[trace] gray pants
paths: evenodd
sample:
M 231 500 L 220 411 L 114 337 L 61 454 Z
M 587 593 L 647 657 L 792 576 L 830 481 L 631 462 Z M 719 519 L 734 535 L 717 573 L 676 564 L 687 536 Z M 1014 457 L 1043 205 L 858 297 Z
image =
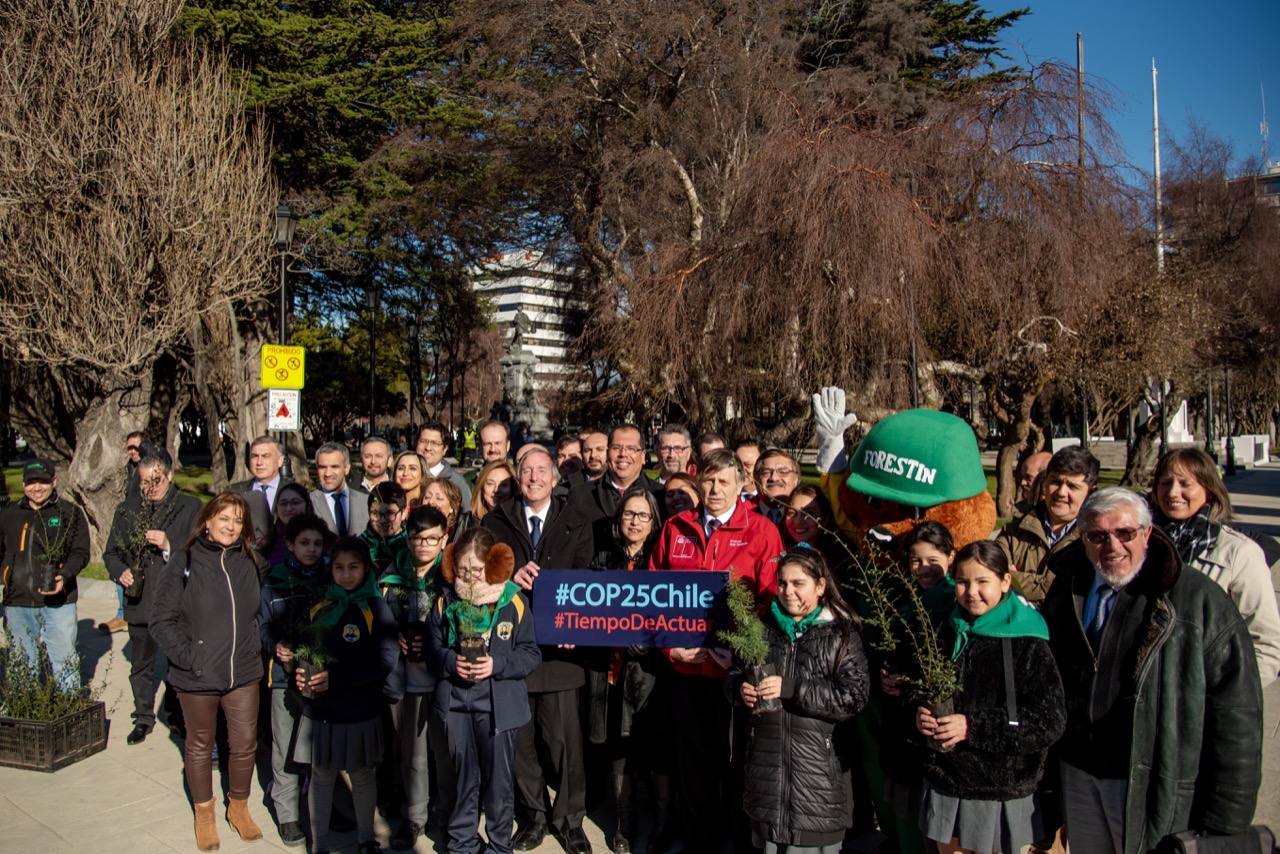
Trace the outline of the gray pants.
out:
M 1065 762 L 1061 761 L 1062 799 L 1064 820 L 1071 850 L 1095 854 L 1123 854 L 1125 811 L 1128 781 L 1124 779 L 1099 779 Z
M 444 821 L 451 814 L 455 790 L 455 774 L 450 755 L 444 722 L 431 717 L 434 693 L 423 694 L 410 692 L 389 707 L 399 747 L 400 767 L 406 800 L 405 815 L 407 819 L 425 828 L 428 823 L 428 806 L 431 783 L 429 775 L 433 774 L 436 793 L 436 802 L 432 811 Z
M 300 817 L 300 780 L 299 769 L 290 759 L 297 731 L 300 710 L 291 706 L 296 700 L 287 697 L 287 690 L 283 687 L 274 687 L 270 690 L 272 743 L 271 763 L 273 778 L 271 793 L 278 823 L 297 822 Z

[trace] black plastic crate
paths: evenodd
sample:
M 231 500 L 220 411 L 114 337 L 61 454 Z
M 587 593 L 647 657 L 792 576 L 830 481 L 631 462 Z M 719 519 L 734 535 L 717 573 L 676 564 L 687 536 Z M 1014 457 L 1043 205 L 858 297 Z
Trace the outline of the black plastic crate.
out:
M 0 765 L 46 772 L 55 771 L 105 749 L 107 740 L 107 723 L 104 703 L 96 702 L 84 710 L 47 722 L 0 717 Z

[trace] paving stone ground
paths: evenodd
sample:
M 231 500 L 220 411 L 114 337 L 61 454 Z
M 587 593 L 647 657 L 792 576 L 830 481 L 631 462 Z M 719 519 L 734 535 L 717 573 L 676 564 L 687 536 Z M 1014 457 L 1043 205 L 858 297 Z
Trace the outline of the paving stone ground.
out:
M 194 853 L 191 812 L 183 784 L 180 743 L 158 728 L 142 745 L 126 746 L 125 737 L 131 727 L 126 634 L 102 635 L 94 627 L 115 614 L 114 591 L 107 582 L 87 582 L 84 587 L 78 613 L 85 672 L 106 683 L 104 698 L 108 705 L 111 725 L 107 750 L 51 775 L 0 767 L 0 850 L 7 852 L 92 852 L 96 854 L 146 854 L 171 851 Z M 1280 463 L 1242 472 L 1227 482 L 1241 523 L 1280 535 Z M 1279 682 L 1267 689 L 1262 783 L 1256 820 L 1280 829 L 1280 686 Z M 260 776 L 254 788 L 254 812 L 267 837 L 258 843 L 243 843 L 220 818 L 221 851 L 296 851 L 281 845 L 262 800 L 265 780 Z M 600 798 L 601 807 L 590 815 L 584 826 L 597 854 L 606 853 L 605 833 L 614 827 L 607 798 Z M 355 851 L 354 833 L 334 836 L 334 851 Z M 867 836 L 848 850 L 852 853 L 873 852 L 879 839 Z M 649 823 L 643 821 L 635 850 L 644 852 Z M 562 851 L 561 846 L 548 836 L 538 854 Z M 391 828 L 379 817 L 378 836 L 385 848 Z M 421 854 L 435 850 L 433 840 L 424 837 L 414 849 Z M 263 756 L 258 767 L 269 775 L 269 765 Z

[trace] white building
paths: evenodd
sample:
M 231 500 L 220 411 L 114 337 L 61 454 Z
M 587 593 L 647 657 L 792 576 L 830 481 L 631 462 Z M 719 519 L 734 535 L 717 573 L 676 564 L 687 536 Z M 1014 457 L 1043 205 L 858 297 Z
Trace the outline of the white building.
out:
M 565 271 L 557 278 L 555 267 L 542 261 L 540 254 L 532 251 L 520 251 L 499 255 L 485 260 L 482 270 L 472 279 L 476 291 L 493 301 L 495 324 L 503 331 L 509 343 L 517 313 L 522 310 L 534 327 L 524 337 L 524 345 L 541 360 L 535 371 L 534 388 L 543 389 L 561 386 L 573 369 L 567 358 L 567 349 L 575 333 L 567 324 L 566 302 L 571 288 L 563 279 Z

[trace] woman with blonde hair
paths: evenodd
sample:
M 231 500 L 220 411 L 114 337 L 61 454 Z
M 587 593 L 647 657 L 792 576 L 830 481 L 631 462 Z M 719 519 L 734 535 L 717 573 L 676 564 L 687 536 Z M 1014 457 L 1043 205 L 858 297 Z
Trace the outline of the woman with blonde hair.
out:
M 498 505 L 519 493 L 519 488 L 515 470 L 511 463 L 505 459 L 488 462 L 482 467 L 477 475 L 470 505 L 471 515 L 477 523 L 483 520 L 484 516 Z

